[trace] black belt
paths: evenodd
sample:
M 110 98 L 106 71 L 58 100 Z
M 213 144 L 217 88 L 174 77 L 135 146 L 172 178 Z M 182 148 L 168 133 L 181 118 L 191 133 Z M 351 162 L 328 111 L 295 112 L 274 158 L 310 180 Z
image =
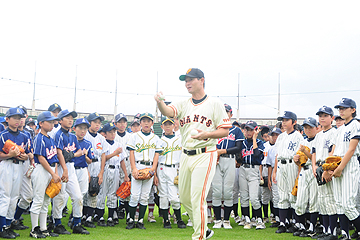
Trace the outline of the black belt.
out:
M 241 166 L 245 168 L 255 168 L 255 166 L 259 166 L 260 165 L 248 164 L 242 164 Z
M 108 168 L 113 169 L 115 169 L 115 165 L 108 165 Z
M 292 163 L 292 159 L 290 159 L 287 161 L 288 160 L 282 159 L 279 161 L 283 164 L 286 164 L 288 162 L 288 163 Z
M 148 161 L 137 161 L 137 163 L 145 165 L 147 165 L 151 166 L 152 164 L 152 162 Z
M 13 163 L 16 164 L 20 164 L 20 162 L 24 162 L 23 161 L 16 159 L 12 158 Z
M 75 169 L 80 169 L 85 168 L 87 167 L 81 167 L 75 166 Z
M 232 158 L 236 156 L 233 154 L 221 154 L 220 157 L 223 157 Z
M 189 150 L 183 149 L 183 152 L 188 155 L 190 156 L 199 154 L 198 152 L 197 154 L 197 149 L 191 150 Z M 206 148 L 203 148 L 199 149 L 201 153 L 202 153 L 206 152 Z
M 161 163 L 159 164 L 167 167 L 174 167 L 172 168 L 178 167 L 178 164 L 165 164 Z
M 55 167 L 56 163 L 55 162 L 48 165 L 52 166 L 50 167 Z
M 310 169 L 310 166 L 312 165 L 305 165 L 304 164 L 303 169 L 306 170 Z
M 92 158 L 92 162 L 98 162 L 98 158 L 94 158 L 93 160 Z

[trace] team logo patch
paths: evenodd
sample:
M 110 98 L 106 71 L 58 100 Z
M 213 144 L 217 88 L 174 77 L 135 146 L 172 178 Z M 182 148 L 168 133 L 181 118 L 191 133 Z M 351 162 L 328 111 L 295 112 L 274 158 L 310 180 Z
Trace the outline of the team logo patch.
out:
M 96 112 L 95 115 L 98 116 L 100 115 Z
M 187 75 L 190 71 L 191 73 L 192 68 L 189 68 L 186 73 Z

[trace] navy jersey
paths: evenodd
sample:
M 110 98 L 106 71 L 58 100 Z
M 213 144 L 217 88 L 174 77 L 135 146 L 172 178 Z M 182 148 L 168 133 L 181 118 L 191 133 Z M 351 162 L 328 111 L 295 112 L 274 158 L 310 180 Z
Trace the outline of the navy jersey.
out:
M 15 143 L 19 146 L 20 146 L 24 149 L 26 154 L 29 153 L 30 153 L 30 139 L 27 134 L 26 134 L 19 130 L 15 132 L 8 128 L 7 129 L 0 133 L 0 148 L 2 152 L 2 150 L 6 141 L 9 139 Z
M 24 130 L 22 132 L 26 134 L 29 138 L 29 142 L 28 140 L 29 144 L 29 147 L 28 147 L 31 153 L 32 151 L 33 153 L 33 143 L 32 138 L 30 132 L 28 132 Z
M 0 133 L 5 130 L 5 129 L 4 125 L 0 123 Z
M 62 128 L 61 128 L 56 132 L 55 136 L 55 140 L 56 146 L 58 149 L 75 152 L 80 149 L 80 146 L 78 141 L 75 135 Z M 74 158 L 73 160 L 72 158 L 70 162 L 74 162 Z
M 34 140 L 34 159 L 35 163 L 40 163 L 38 157 L 39 155 L 45 157 L 49 164 L 55 163 L 59 163 L 57 156 L 57 150 L 56 145 L 54 140 L 48 136 L 43 135 L 41 132 L 37 134 Z
M 92 150 L 92 146 L 91 142 L 85 139 L 81 139 L 83 140 L 78 141 L 81 149 L 87 149 L 88 152 L 87 157 L 91 159 L 95 158 L 94 157 L 94 154 Z M 87 167 L 88 165 L 86 162 L 86 160 L 85 155 L 83 155 L 79 157 L 76 157 L 72 160 L 74 160 L 74 166 L 77 167 Z
M 229 129 L 229 135 L 226 137 L 218 139 L 217 149 L 229 149 L 235 147 L 237 141 L 242 141 L 244 140 L 244 136 L 242 132 L 239 127 L 233 126 Z
M 262 160 L 264 157 L 264 149 L 265 149 L 263 141 L 262 141 L 258 139 L 256 140 L 258 147 L 254 152 L 253 145 L 253 139 L 245 139 L 241 147 L 241 155 L 243 159 L 243 163 L 248 164 L 257 165 L 261 165 Z

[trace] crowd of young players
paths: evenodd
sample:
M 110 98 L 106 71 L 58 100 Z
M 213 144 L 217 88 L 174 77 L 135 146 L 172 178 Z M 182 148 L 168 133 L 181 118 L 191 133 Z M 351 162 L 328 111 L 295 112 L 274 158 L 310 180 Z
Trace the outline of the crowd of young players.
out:
M 144 216 L 149 203 L 148 222 L 155 222 L 150 206 L 156 194 L 155 201 L 159 207 L 159 213 L 164 219 L 164 228 L 171 228 L 169 205 L 174 209 L 173 219 L 179 228 L 187 227 L 181 218 L 180 205 L 177 186 L 174 180 L 178 175 L 180 164 L 181 144 L 177 121 L 169 118 L 162 118 L 163 137 L 159 138 L 153 132 L 153 115 L 146 113 L 137 115 L 130 124 L 131 134 L 127 130 L 127 117 L 123 114 L 118 114 L 113 121 L 102 126 L 104 118 L 95 112 L 84 118 L 77 118 L 77 112 L 64 110 L 57 104 L 53 104 L 35 120 L 27 117 L 27 110 L 22 106 L 9 109 L 3 121 L 5 126 L 0 133 L 0 149 L 9 138 L 24 149 L 23 153 L 16 149 L 0 153 L 0 222 L 1 226 L 0 238 L 16 238 L 19 234 L 13 231 L 27 229 L 22 223 L 21 215 L 30 205 L 31 227 L 30 237 L 38 238 L 71 233 L 61 224 L 62 212 L 70 195 L 73 206 L 71 216 L 68 224 L 74 233 L 89 234 L 87 228 L 118 225 L 119 219 L 126 218 L 126 229 L 138 228 L 145 229 Z M 340 116 L 335 116 L 331 107 L 322 106 L 316 114 L 320 119 L 306 118 L 302 126 L 297 124 L 297 116 L 292 112 L 285 112 L 283 116 L 278 118 L 279 124 L 271 129 L 267 126 L 259 126 L 253 120 L 242 124 L 235 122 L 229 132 L 229 136 L 218 140 L 218 159 L 215 175 L 208 198 L 208 223 L 213 223 L 212 228 L 232 229 L 229 218 L 232 213 L 236 223 L 246 229 L 264 229 L 267 222 L 272 221 L 271 227 L 277 227 L 276 233 L 291 233 L 296 236 L 324 239 L 336 239 L 340 229 L 341 239 L 348 239 L 350 222 L 360 230 L 359 211 L 360 205 L 357 201 L 359 164 L 357 160 L 359 153 L 360 124 L 355 119 L 357 106 L 353 100 L 345 98 L 335 108 L 339 108 Z M 326 184 L 318 186 L 315 179 L 316 168 L 322 164 L 329 154 L 344 157 L 338 170 L 323 173 Z M 125 199 L 117 199 L 116 190 L 123 181 L 132 181 L 131 196 Z M 62 182 L 61 192 L 52 200 L 44 193 L 49 181 Z M 97 178 L 101 191 L 95 196 L 88 193 L 88 185 L 91 177 Z M 151 168 L 155 175 L 149 180 L 137 180 L 138 169 Z M 310 158 L 303 167 L 298 166 L 298 150 L 302 151 Z M 299 174 L 298 196 L 290 194 Z M 232 116 L 232 107 L 224 104 L 230 120 Z M 52 216 L 48 218 L 48 206 L 52 202 Z M 108 217 L 105 222 L 105 201 L 108 208 Z M 241 217 L 238 212 L 240 196 Z M 35 166 L 30 176 L 26 173 Z M 336 119 L 336 129 L 331 126 Z M 305 139 L 300 131 L 305 130 Z M 187 225 L 192 226 L 190 218 Z M 305 146 L 309 147 L 310 151 L 305 150 Z

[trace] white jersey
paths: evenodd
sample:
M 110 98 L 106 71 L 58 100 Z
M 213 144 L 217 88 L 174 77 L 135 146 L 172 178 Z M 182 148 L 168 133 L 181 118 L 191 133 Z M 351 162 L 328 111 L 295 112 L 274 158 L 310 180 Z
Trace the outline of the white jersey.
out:
M 268 152 L 271 147 L 271 145 L 269 141 L 268 141 L 263 144 L 264 148 L 263 154 L 264 152 L 264 157 L 262 161 L 262 165 L 266 165 L 267 164 Z
M 139 132 L 132 134 L 127 144 L 127 148 L 130 150 L 134 150 L 135 161 L 143 161 L 148 162 L 148 161 L 152 162 L 154 158 L 155 154 L 155 152 L 159 152 L 159 154 L 162 150 L 159 141 L 159 137 L 153 133 L 147 134 L 145 134 L 140 131 Z
M 52 130 L 49 132 L 48 133 L 49 136 L 53 139 L 55 139 L 55 135 L 57 131 L 61 128 L 61 125 L 59 124 L 58 123 L 56 127 L 54 126 Z
M 117 133 L 116 132 L 115 141 L 120 143 L 122 148 L 126 155 L 125 157 L 128 157 L 129 155 L 129 151 L 126 147 L 131 135 L 131 134 L 125 131 L 125 135 L 122 137 Z
M 216 149 L 217 139 L 213 139 L 201 140 L 192 139 L 190 134 L 193 129 L 198 129 L 203 130 L 208 132 L 212 132 L 220 128 L 231 128 L 232 126 L 228 117 L 226 113 L 224 105 L 218 99 L 207 96 L 203 101 L 198 104 L 194 104 L 191 97 L 184 101 L 179 102 L 169 105 L 174 111 L 174 117 L 177 117 L 179 120 L 180 130 L 182 138 L 182 146 L 187 149 L 194 149 L 207 147 L 210 151 Z
M 162 136 L 160 142 L 160 146 L 162 147 L 162 151 L 159 156 L 159 164 L 165 164 L 167 165 L 178 164 L 180 163 L 181 151 L 182 150 L 181 143 L 181 139 L 179 136 L 173 135 L 174 136 L 170 138 L 166 136 Z
M 269 165 L 274 168 L 275 164 L 276 157 L 277 153 L 277 149 L 275 145 L 276 144 L 272 145 L 268 151 L 267 158 L 266 166 L 267 165 Z
M 315 137 L 311 138 L 308 138 L 304 140 L 304 144 L 302 144 L 310 149 L 310 154 L 314 153 L 313 152 L 313 149 L 315 145 Z M 310 159 L 312 158 L 309 158 L 306 163 L 306 165 L 311 165 L 312 160 Z
M 111 165 L 118 166 L 119 166 L 120 169 L 120 163 L 126 156 L 125 150 L 124 152 L 123 150 L 120 154 L 113 157 L 107 160 L 105 166 Z M 121 143 L 114 141 L 113 144 L 112 144 L 108 142 L 106 143 L 108 144 L 107 147 L 105 154 L 105 155 L 109 155 L 113 153 L 117 148 L 122 147 Z
M 316 162 L 320 161 L 324 161 L 329 155 L 329 153 L 332 149 L 333 143 L 337 134 L 337 130 L 334 128 L 332 128 L 326 131 L 322 131 L 317 134 L 314 141 L 313 150 L 316 154 Z
M 335 145 L 334 156 L 338 156 L 343 157 L 348 150 L 349 148 L 349 144 L 351 139 L 355 138 L 359 139 L 360 137 L 360 124 L 357 120 L 353 119 L 349 122 L 349 123 L 345 124 L 338 128 L 338 134 L 335 141 Z M 358 144 L 353 155 L 354 156 L 359 156 L 360 154 L 359 144 Z
M 300 146 L 300 144 L 305 145 L 304 139 L 303 136 L 297 131 L 295 130 L 289 134 L 288 133 L 284 132 L 278 136 L 280 137 L 278 137 L 275 145 L 277 149 L 277 159 L 292 159 L 298 150 Z
M 84 138 L 89 141 L 91 142 L 93 150 L 92 148 L 92 150 L 94 154 L 94 158 L 97 158 L 100 162 L 101 160 L 101 155 L 106 152 L 108 144 L 107 143 L 104 137 L 98 133 L 97 133 L 95 137 L 94 137 L 88 132 L 87 132 Z

